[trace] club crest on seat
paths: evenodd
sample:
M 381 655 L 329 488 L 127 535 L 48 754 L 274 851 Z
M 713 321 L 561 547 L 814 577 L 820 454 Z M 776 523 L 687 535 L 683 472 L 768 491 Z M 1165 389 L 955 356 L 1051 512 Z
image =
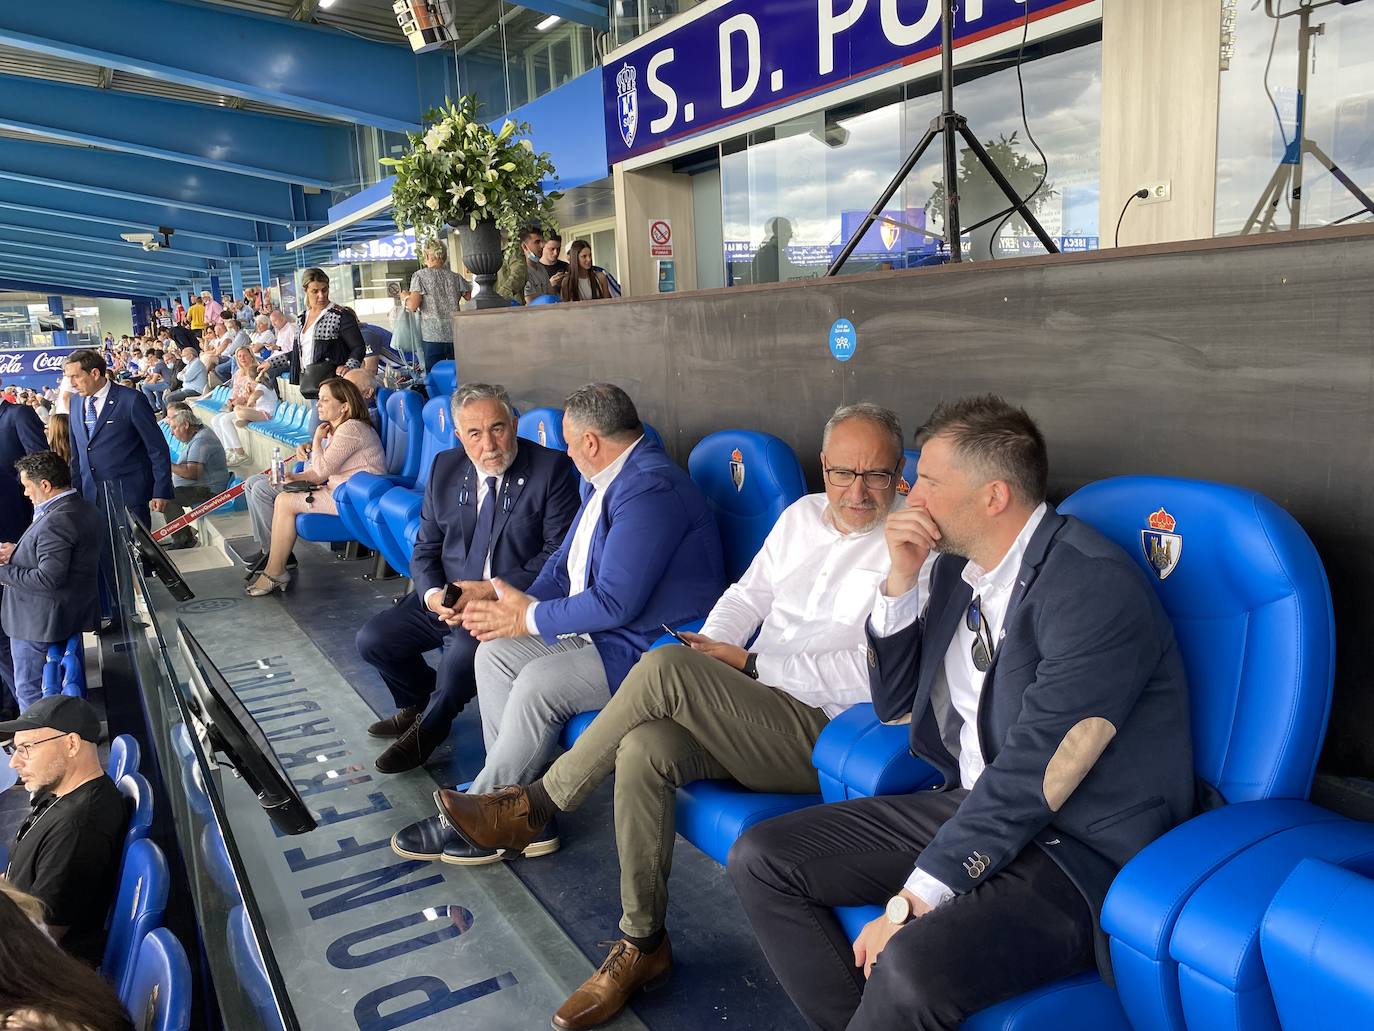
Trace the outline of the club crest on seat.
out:
M 738 493 L 742 490 L 745 477 L 745 465 L 742 452 L 737 448 L 732 451 L 729 466 L 732 480 Z
M 1141 545 L 1144 556 L 1151 569 L 1159 580 L 1163 581 L 1175 570 L 1181 557 L 1183 542 L 1182 536 L 1174 532 L 1177 520 L 1161 506 L 1157 511 L 1150 514 L 1147 519 L 1149 529 L 1141 530 Z

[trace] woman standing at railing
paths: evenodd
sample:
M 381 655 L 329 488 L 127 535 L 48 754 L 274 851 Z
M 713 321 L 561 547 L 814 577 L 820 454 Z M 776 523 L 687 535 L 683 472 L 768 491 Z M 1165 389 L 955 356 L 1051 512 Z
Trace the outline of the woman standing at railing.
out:
M 611 296 L 610 286 L 605 274 L 594 268 L 591 247 L 587 240 L 578 240 L 573 242 L 569 249 L 569 272 L 563 280 L 560 293 L 562 301 L 567 302 L 607 298 Z

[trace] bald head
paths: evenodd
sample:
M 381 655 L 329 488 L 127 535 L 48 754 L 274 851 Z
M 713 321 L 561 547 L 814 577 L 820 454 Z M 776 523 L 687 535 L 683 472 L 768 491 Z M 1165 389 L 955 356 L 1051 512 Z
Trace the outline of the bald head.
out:
M 365 400 L 371 403 L 375 397 L 377 386 L 375 376 L 365 369 L 360 368 L 347 371 L 344 378 L 355 385 L 362 394 Z

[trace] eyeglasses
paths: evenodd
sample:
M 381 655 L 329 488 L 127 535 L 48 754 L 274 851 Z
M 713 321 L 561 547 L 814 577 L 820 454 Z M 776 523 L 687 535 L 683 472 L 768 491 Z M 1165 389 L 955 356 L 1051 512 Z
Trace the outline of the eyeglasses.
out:
M 966 613 L 966 627 L 975 634 L 971 650 L 974 667 L 978 672 L 985 673 L 991 666 L 993 649 L 990 630 L 981 612 L 981 596 L 975 596 Z
M 68 736 L 64 734 L 59 734 L 47 738 L 16 745 L 12 740 L 1 746 L 6 754 L 12 756 L 18 753 L 25 762 L 29 761 L 31 757 L 31 749 L 37 745 L 50 742 Z
M 826 468 L 825 477 L 830 484 L 837 487 L 844 488 L 851 486 L 858 477 L 862 476 L 864 486 L 871 490 L 885 490 L 890 486 L 896 473 L 892 471 L 869 470 L 861 473 L 855 470 L 840 468 Z

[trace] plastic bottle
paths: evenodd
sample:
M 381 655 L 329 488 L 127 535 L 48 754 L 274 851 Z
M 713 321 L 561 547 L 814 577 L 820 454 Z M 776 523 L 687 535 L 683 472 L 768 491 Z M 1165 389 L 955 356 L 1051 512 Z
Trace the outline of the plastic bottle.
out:
M 270 482 L 274 485 L 282 486 L 285 482 L 285 469 L 283 455 L 280 447 L 274 447 L 273 456 L 270 473 Z

